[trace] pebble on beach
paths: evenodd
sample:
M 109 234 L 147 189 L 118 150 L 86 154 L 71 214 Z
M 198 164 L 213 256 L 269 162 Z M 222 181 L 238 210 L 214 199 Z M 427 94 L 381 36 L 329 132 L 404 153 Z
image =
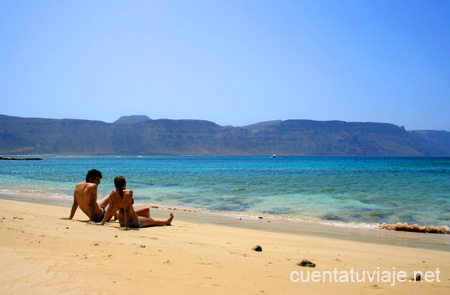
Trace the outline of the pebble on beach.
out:
M 422 278 L 421 274 L 417 274 L 415 278 L 414 277 L 414 282 L 419 282 L 423 281 Z
M 262 247 L 259 245 L 257 245 L 253 247 L 253 250 L 257 252 L 262 252 Z
M 308 267 L 315 267 L 316 265 L 316 264 L 306 259 L 303 259 L 302 261 L 298 263 L 299 266 Z

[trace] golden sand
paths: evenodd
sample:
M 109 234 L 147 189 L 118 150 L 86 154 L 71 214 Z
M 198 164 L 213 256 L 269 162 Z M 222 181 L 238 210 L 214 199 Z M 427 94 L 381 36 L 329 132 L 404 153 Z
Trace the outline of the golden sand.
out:
M 103 226 L 88 225 L 84 214 L 79 210 L 73 220 L 59 220 L 69 214 L 69 208 L 12 201 L 0 200 L 0 294 L 114 294 L 118 292 L 132 294 L 360 294 L 450 294 L 450 252 L 375 244 L 301 235 L 196 223 L 177 220 L 176 211 L 173 226 L 155 227 L 121 232 L 116 221 Z M 364 272 L 371 275 L 361 282 L 350 276 L 352 271 L 358 273 L 360 281 Z M 410 282 L 415 275 L 414 271 L 422 271 L 422 282 Z M 314 263 L 316 267 L 303 267 L 299 265 L 304 259 Z M 396 278 L 404 278 L 406 282 L 397 282 Z M 253 250 L 259 245 L 261 251 Z M 308 276 L 310 281 L 303 282 Z

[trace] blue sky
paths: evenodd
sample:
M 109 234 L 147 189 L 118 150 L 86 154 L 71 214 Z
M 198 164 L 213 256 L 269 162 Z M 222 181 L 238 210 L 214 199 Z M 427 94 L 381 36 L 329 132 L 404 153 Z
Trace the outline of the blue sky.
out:
M 241 126 L 263 121 L 294 119 L 333 120 L 394 123 L 409 130 L 422 129 L 450 130 L 450 1 L 380 0 L 327 1 L 323 0 L 265 1 L 228 0 L 220 1 L 18 1 L 0 1 L 0 82 L 1 114 L 25 117 L 72 118 L 112 122 L 124 115 L 146 115 L 153 119 L 204 119 L 223 125 Z

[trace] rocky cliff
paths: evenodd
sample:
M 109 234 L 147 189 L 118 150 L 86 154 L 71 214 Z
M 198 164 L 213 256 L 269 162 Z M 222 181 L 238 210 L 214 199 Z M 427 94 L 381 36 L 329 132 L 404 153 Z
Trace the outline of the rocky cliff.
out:
M 274 153 L 278 155 L 349 156 L 450 156 L 450 132 L 442 131 L 407 131 L 401 127 L 384 123 L 366 123 L 335 121 L 292 120 L 263 122 L 243 127 L 220 126 L 212 122 L 197 120 L 152 120 L 145 116 L 129 116 L 118 120 L 114 123 L 87 120 L 24 118 L 0 115 L 0 154 L 47 154 L 86 155 L 119 154 L 154 155 L 160 154 L 173 155 L 270 155 Z

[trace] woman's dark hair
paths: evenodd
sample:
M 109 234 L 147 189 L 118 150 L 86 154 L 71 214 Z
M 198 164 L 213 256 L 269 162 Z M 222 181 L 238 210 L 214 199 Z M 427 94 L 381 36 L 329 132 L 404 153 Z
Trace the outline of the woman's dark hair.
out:
M 91 179 L 95 179 L 94 180 L 98 177 L 102 178 L 102 174 L 99 170 L 93 169 L 89 171 L 88 172 L 86 176 L 86 182 L 90 182 Z
M 117 176 L 116 178 L 115 176 L 114 182 L 116 189 L 123 198 L 123 187 L 126 183 L 125 177 L 123 176 Z

